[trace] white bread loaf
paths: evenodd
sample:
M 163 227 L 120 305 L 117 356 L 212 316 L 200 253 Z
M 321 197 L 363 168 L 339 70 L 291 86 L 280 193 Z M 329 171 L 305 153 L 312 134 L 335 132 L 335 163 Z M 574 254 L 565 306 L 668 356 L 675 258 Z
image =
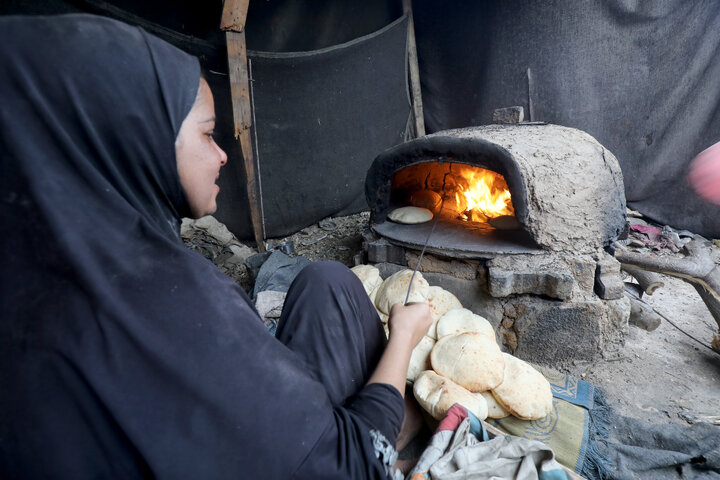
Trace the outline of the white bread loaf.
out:
M 375 298 L 375 306 L 382 314 L 389 315 L 391 307 L 396 303 L 403 303 L 406 297 L 411 278 L 413 274 L 412 270 L 405 269 L 397 272 L 383 281 L 379 288 Z M 413 282 L 408 302 L 426 302 L 429 285 L 420 272 L 416 272 Z
M 495 340 L 496 339 L 494 330 L 492 326 L 484 317 L 480 316 L 465 308 L 461 308 L 451 310 L 446 313 L 438 320 L 437 329 L 437 339 L 441 338 L 447 335 L 457 334 L 467 332 L 477 332 L 486 335 Z
M 486 335 L 475 332 L 468 332 L 459 334 L 444 336 L 438 340 L 431 353 L 431 363 L 434 371 L 473 392 L 481 392 L 493 389 L 503 381 L 505 368 L 503 356 L 494 338 L 490 338 Z
M 543 375 L 527 363 L 508 354 L 503 353 L 506 367 L 504 381 L 492 390 L 492 394 L 501 406 L 518 418 L 526 420 L 535 420 L 543 418 L 551 412 L 553 396 L 549 382 Z
M 430 354 L 435 343 L 435 340 L 425 335 L 413 350 L 410 359 L 406 380 L 413 382 L 418 375 L 424 371 L 431 369 L 430 360 Z
M 483 421 L 487 416 L 487 405 L 482 396 L 476 396 L 447 378 L 441 376 L 430 370 L 423 372 L 417 377 L 413 386 L 413 393 L 420 405 L 434 418 L 438 420 L 442 419 L 453 404 L 458 403 L 466 408 Z

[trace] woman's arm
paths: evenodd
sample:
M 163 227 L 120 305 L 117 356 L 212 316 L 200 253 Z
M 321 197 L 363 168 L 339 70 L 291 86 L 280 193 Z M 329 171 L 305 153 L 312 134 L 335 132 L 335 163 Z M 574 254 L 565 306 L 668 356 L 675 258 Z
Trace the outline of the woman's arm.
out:
M 374 372 L 368 381 L 368 385 L 375 383 L 385 383 L 393 386 L 404 396 L 407 371 L 411 354 L 413 349 L 427 332 L 432 322 L 429 305 L 422 303 L 413 303 L 406 305 L 397 302 L 391 309 L 389 322 L 390 332 L 388 344 Z

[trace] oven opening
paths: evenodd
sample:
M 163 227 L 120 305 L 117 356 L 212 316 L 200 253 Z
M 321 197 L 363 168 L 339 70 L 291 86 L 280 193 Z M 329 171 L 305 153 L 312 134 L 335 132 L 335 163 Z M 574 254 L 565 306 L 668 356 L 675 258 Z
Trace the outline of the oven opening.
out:
M 521 228 L 515 217 L 515 210 L 513 206 L 511 192 L 503 175 L 488 169 L 459 163 L 443 162 L 428 162 L 407 167 L 395 173 L 391 182 L 391 210 L 401 206 L 412 206 L 431 210 L 433 217 L 439 214 L 444 222 L 466 222 L 476 224 L 478 228 L 497 228 L 506 230 Z
M 513 203 L 512 187 L 513 182 L 501 173 L 481 166 L 451 161 L 444 157 L 408 165 L 394 172 L 389 177 L 389 194 L 385 220 L 374 224 L 373 230 L 398 245 L 419 249 L 428 241 L 427 251 L 448 256 L 471 258 L 491 257 L 500 254 L 539 253 L 541 250 L 516 216 L 518 206 Z M 416 221 L 403 221 L 392 214 L 404 207 L 414 207 L 427 210 L 425 216 Z

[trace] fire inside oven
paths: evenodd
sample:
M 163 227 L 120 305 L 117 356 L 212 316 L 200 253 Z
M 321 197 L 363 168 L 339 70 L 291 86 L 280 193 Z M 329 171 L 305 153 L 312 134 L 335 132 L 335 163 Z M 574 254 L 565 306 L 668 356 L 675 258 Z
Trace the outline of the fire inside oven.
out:
M 506 229 L 521 228 L 515 217 L 511 194 L 505 178 L 500 174 L 488 169 L 457 163 L 433 163 L 414 165 L 401 170 L 393 176 L 391 184 L 392 197 L 391 202 L 395 204 L 401 204 L 428 209 L 435 215 L 440 215 L 448 221 L 487 223 L 492 227 Z
M 433 213 L 433 220 L 418 224 L 402 224 L 387 220 L 374 226 L 374 231 L 398 244 L 411 247 L 420 247 L 428 240 L 428 251 L 462 257 L 476 257 L 484 254 L 521 253 L 538 252 L 538 247 L 516 217 L 511 190 L 505 177 L 501 174 L 492 170 L 462 163 L 441 160 L 417 163 L 398 170 L 391 177 L 389 202 L 387 213 L 404 206 L 425 208 Z M 430 236 L 430 231 L 435 220 L 439 223 Z

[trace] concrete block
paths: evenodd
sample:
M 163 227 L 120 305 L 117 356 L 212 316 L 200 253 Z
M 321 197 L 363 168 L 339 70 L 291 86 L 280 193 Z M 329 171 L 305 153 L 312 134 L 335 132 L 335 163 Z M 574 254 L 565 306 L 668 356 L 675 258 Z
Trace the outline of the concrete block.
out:
M 595 284 L 594 289 L 596 293 L 600 298 L 608 300 L 618 299 L 624 297 L 624 283 L 620 271 L 621 265 L 617 259 L 603 252 L 598 259 L 595 272 Z
M 419 271 L 424 273 L 429 272 L 448 274 L 458 278 L 469 280 L 474 280 L 477 276 L 478 261 L 471 261 L 452 259 L 445 259 L 432 255 L 426 253 L 422 259 Z M 415 269 L 420 252 L 406 251 L 406 257 L 408 268 Z
M 514 124 L 519 123 L 524 121 L 524 107 L 520 106 L 512 106 L 510 107 L 500 108 L 493 111 L 492 124 Z
M 500 298 L 520 294 L 527 294 L 544 295 L 563 300 L 571 298 L 575 281 L 570 269 L 565 263 L 554 256 L 548 255 L 519 255 L 499 257 L 490 260 L 487 265 L 487 289 L 492 296 Z
M 379 263 L 388 262 L 403 266 L 408 265 L 405 256 L 405 250 L 401 247 L 392 244 L 383 239 L 373 241 L 369 241 L 367 245 L 368 255 L 368 261 L 371 263 Z

